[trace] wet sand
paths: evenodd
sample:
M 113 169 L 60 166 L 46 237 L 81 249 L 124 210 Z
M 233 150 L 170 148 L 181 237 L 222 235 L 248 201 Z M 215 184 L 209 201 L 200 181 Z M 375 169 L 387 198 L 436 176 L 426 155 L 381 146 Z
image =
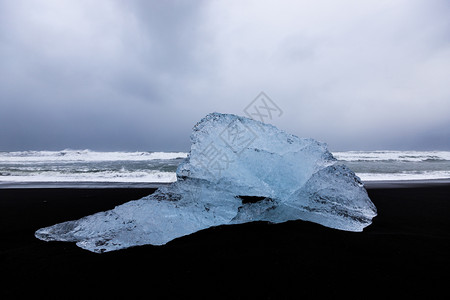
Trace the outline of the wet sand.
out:
M 60 188 L 0 189 L 0 260 L 2 280 L 0 295 L 12 298 L 30 295 L 34 298 L 101 298 L 127 296 L 177 296 L 203 298 L 245 298 L 249 296 L 267 299 L 276 299 L 290 296 L 294 298 L 326 296 L 344 296 L 354 298 L 431 295 L 447 295 L 450 264 L 450 184 L 434 183 L 368 186 L 369 195 L 379 211 L 373 223 L 361 233 L 338 231 L 308 222 L 294 221 L 278 224 L 262 222 L 212 228 L 175 240 L 163 246 L 143 246 L 102 254 L 96 254 L 80 249 L 72 243 L 40 241 L 34 237 L 34 230 L 60 222 L 79 218 L 96 212 L 110 209 L 117 205 L 149 194 L 155 189 L 141 188 L 64 189 Z

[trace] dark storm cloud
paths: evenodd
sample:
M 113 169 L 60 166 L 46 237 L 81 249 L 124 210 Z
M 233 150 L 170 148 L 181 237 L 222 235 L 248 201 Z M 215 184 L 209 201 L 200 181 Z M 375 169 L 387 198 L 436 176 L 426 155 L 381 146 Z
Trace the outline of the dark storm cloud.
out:
M 450 148 L 449 130 L 450 100 L 450 6 L 447 1 L 401 1 L 391 2 L 369 1 L 158 1 L 50 1 L 0 1 L 0 150 L 81 148 L 138 150 L 187 150 L 189 143 L 189 132 L 194 123 L 208 112 L 219 111 L 244 115 L 243 110 L 261 90 L 265 91 L 284 111 L 282 117 L 271 120 L 274 124 L 297 135 L 313 137 L 328 142 L 333 149 L 415 149 Z

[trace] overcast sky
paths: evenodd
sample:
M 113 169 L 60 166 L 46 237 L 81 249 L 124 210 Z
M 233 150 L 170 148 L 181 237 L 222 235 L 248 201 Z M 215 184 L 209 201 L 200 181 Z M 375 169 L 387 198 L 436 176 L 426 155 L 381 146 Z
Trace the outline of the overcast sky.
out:
M 111 150 L 188 151 L 191 127 L 206 114 L 213 111 L 245 115 L 244 110 L 261 91 L 265 92 L 283 113 L 267 121 L 290 133 L 327 142 L 332 150 L 378 150 L 383 149 L 450 150 L 450 0 L 351 1 L 318 0 L 310 1 L 161 1 L 0 0 L 0 151 L 80 149 Z

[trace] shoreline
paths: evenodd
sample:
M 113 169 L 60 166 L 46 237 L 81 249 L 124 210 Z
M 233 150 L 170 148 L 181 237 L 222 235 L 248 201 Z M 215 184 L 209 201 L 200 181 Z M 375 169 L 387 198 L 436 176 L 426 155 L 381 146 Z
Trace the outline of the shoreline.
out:
M 110 189 L 123 188 L 136 189 L 157 188 L 171 184 L 166 182 L 116 182 L 0 182 L 0 190 L 5 189 L 61 189 L 59 188 L 68 189 L 105 189 L 112 188 Z
M 157 188 L 173 183 L 171 182 L 94 182 L 14 182 L 0 181 L 0 190 L 5 189 L 85 189 L 112 189 L 123 188 L 136 189 Z M 416 187 L 436 185 L 450 185 L 450 178 L 446 178 L 444 179 L 423 179 L 401 180 L 382 180 L 362 181 L 366 189 L 389 188 Z
M 437 186 L 441 186 L 450 185 L 450 177 L 445 179 L 425 179 L 403 180 L 387 180 L 367 181 L 363 181 L 364 186 L 368 189 L 385 188 L 403 188 L 401 187 L 407 188 L 416 187 Z

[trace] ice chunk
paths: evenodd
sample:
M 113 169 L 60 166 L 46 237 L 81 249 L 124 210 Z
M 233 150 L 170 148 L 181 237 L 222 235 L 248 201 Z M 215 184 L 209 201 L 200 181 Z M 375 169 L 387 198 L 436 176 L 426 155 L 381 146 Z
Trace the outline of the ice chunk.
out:
M 362 231 L 376 215 L 376 209 L 359 179 L 350 169 L 337 163 L 324 144 L 311 139 L 302 139 L 266 124 L 246 118 L 228 114 L 211 113 L 195 125 L 191 137 L 191 148 L 189 156 L 177 168 L 177 181 L 159 189 L 153 194 L 139 200 L 129 202 L 106 212 L 102 212 L 73 221 L 66 222 L 40 229 L 36 233 L 36 237 L 48 241 L 52 240 L 76 242 L 79 247 L 95 252 L 110 251 L 145 244 L 162 245 L 176 238 L 213 226 L 241 223 L 262 220 L 276 223 L 299 219 L 315 222 L 331 228 L 352 231 Z

